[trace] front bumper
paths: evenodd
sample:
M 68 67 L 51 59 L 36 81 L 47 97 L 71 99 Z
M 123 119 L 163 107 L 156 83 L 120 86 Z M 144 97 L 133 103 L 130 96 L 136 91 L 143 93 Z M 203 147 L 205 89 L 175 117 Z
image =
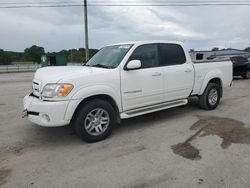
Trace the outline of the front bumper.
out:
M 48 127 L 54 127 L 68 125 L 70 122 L 70 120 L 65 120 L 65 116 L 67 108 L 69 101 L 57 101 L 53 102 L 47 101 L 43 101 L 28 94 L 24 97 L 23 101 L 24 111 L 30 121 L 41 126 Z

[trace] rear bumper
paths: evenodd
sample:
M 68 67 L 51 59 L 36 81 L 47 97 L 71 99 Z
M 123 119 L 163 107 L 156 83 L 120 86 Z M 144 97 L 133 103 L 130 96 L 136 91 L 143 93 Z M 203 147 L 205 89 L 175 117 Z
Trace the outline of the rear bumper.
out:
M 32 122 L 41 126 L 48 127 L 53 127 L 62 126 L 66 125 L 70 123 L 70 120 L 65 120 L 65 115 L 69 101 L 59 101 L 53 102 L 41 101 L 40 99 L 33 97 L 28 94 L 24 97 L 23 102 L 24 110 L 28 112 L 27 113 L 28 119 Z

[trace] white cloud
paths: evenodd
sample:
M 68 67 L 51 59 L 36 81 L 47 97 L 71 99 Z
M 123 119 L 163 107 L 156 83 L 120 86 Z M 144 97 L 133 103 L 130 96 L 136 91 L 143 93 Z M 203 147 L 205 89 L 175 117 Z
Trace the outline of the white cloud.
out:
M 250 46 L 250 26 L 248 18 L 250 17 L 249 7 L 235 6 L 228 7 L 168 7 L 89 7 L 89 25 L 90 47 L 99 48 L 106 44 L 134 40 L 148 40 L 155 39 L 178 40 L 186 41 L 190 48 L 201 49 L 209 49 L 216 46 L 239 48 Z M 51 8 L 29 9 L 1 9 L 0 16 L 0 48 L 21 51 L 25 48 L 35 44 L 40 45 L 45 47 L 47 51 L 54 51 L 63 49 L 82 47 L 84 43 L 83 30 L 83 9 L 79 8 Z

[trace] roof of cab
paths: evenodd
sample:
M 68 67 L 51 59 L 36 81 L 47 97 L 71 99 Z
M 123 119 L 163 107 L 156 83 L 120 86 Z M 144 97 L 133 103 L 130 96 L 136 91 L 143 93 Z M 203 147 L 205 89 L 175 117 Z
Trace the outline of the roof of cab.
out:
M 118 43 L 107 45 L 107 46 L 122 45 L 130 45 L 134 44 L 139 45 L 145 44 L 160 43 L 175 44 L 183 45 L 183 43 L 179 41 L 174 41 L 158 40 L 150 40 L 146 41 L 136 41 L 124 42 Z

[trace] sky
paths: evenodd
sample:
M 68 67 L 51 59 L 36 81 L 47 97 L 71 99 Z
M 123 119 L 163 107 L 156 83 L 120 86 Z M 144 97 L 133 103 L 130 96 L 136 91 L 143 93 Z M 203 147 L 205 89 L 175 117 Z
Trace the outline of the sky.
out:
M 208 50 L 214 47 L 225 48 L 234 48 L 243 49 L 250 46 L 250 6 L 202 7 L 100 7 L 92 7 L 88 7 L 89 38 L 90 48 L 94 48 L 98 49 L 106 45 L 120 42 L 146 40 L 163 40 L 180 41 L 184 42 L 189 49 L 202 50 Z M 35 45 L 41 46 L 45 48 L 46 52 L 58 51 L 65 49 L 79 48 L 84 47 L 84 36 L 83 7 L 68 7 L 66 8 L 33 8 L 11 9 L 0 9 L 0 48 L 5 50 L 18 51 L 22 51 L 26 48 Z M 23 0 L 0 0 L 0 2 L 27 2 Z M 49 2 L 45 0 L 30 0 L 29 2 Z M 137 0 L 136 2 L 140 1 L 144 2 L 148 0 Z

